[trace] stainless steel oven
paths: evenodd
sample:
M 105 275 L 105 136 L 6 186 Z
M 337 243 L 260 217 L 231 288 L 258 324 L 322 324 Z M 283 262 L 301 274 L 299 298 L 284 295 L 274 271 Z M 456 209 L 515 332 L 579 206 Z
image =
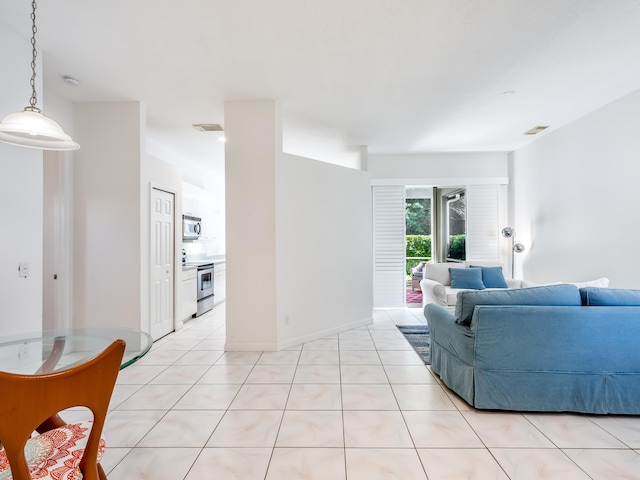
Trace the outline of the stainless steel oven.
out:
M 213 286 L 214 278 L 214 264 L 205 264 L 197 266 L 197 308 L 196 317 L 212 309 L 214 304 L 213 300 L 214 296 Z

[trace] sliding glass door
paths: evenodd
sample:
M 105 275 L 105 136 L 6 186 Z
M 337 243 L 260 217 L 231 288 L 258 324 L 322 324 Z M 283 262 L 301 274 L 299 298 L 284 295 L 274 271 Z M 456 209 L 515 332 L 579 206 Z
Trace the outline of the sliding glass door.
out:
M 408 303 L 421 304 L 419 284 L 420 274 L 417 270 L 422 262 L 463 262 L 468 260 L 500 263 L 499 225 L 504 217 L 504 207 L 506 203 L 502 200 L 501 185 L 433 186 L 377 185 L 373 186 L 374 306 L 384 308 L 404 306 Z
M 436 252 L 435 259 L 439 262 L 461 262 L 465 261 L 467 257 L 466 250 L 466 229 L 467 213 L 466 202 L 467 198 L 466 193 L 466 189 L 461 187 L 439 187 L 434 189 L 437 206 L 438 218 L 436 236 Z

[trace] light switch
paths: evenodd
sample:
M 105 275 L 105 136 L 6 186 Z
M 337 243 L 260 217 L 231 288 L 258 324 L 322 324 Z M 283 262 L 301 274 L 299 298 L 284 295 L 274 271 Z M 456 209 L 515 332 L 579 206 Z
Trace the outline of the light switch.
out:
M 30 266 L 29 262 L 20 262 L 18 267 L 19 275 L 20 277 L 24 277 L 25 278 L 29 276 L 30 272 Z

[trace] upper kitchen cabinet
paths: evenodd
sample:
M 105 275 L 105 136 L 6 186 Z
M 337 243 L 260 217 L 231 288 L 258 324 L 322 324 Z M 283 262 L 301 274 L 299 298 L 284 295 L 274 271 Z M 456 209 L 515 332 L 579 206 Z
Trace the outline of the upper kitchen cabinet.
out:
M 200 198 L 206 194 L 204 190 L 189 183 L 183 182 L 183 191 L 182 214 L 197 217 L 202 217 L 200 210 L 201 210 L 200 203 Z
M 214 197 L 212 193 L 204 189 L 188 183 L 183 182 L 183 215 L 187 215 L 197 217 L 204 219 L 213 216 L 215 204 Z

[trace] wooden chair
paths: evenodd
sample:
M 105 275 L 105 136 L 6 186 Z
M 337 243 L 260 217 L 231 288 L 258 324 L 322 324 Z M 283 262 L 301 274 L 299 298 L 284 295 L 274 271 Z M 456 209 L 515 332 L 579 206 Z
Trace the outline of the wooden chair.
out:
M 26 480 L 46 478 L 75 479 L 78 469 L 82 474 L 83 480 L 106 480 L 106 476 L 98 461 L 105 446 L 101 436 L 111 397 L 125 349 L 125 341 L 116 340 L 98 356 L 83 364 L 61 371 L 43 374 L 25 375 L 0 372 L 0 445 L 4 450 L 0 449 L 0 478 L 4 478 L 2 468 L 11 468 L 13 480 Z M 87 407 L 93 414 L 93 421 L 68 425 L 56 414 L 66 409 L 80 406 Z M 41 434 L 33 436 L 35 430 Z

